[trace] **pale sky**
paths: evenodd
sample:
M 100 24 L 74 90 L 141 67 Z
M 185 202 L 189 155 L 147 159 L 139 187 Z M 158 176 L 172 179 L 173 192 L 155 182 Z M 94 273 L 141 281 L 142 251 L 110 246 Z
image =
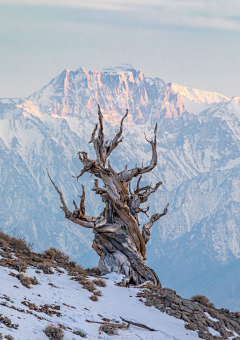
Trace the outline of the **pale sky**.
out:
M 124 63 L 130 64 L 135 68 L 141 70 L 146 76 L 162 78 L 165 82 L 174 82 L 178 84 L 221 93 L 230 97 L 235 96 L 240 96 L 240 0 L 111 0 L 0 0 L 0 72 L 1 76 L 0 89 L 0 98 L 15 97 L 27 97 L 47 84 L 66 68 L 72 70 L 82 67 L 88 70 L 114 66 Z

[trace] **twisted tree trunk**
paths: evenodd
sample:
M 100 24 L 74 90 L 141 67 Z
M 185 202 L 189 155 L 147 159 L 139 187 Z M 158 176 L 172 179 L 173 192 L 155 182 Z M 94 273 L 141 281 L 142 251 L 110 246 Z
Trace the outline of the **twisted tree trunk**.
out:
M 96 123 L 90 143 L 93 143 L 96 154 L 96 160 L 89 160 L 87 152 L 78 152 L 79 158 L 83 164 L 83 168 L 77 179 L 87 172 L 102 180 L 104 185 L 100 189 L 98 185 L 99 181 L 95 178 L 95 184 L 93 189 L 95 193 L 101 196 L 102 200 L 105 204 L 105 208 L 98 218 L 86 215 L 84 202 L 85 198 L 85 191 L 82 185 L 82 193 L 79 208 L 74 200 L 73 202 L 75 209 L 72 213 L 68 208 L 61 192 L 55 184 L 48 173 L 50 179 L 56 190 L 59 194 L 62 205 L 61 209 L 65 212 L 65 217 L 75 223 L 87 228 L 92 228 L 95 235 L 92 247 L 97 252 L 100 257 L 99 266 L 100 271 L 104 274 L 111 272 L 116 272 L 124 275 L 132 284 L 140 284 L 146 281 L 150 281 L 158 285 L 161 284 L 155 272 L 146 265 L 144 261 L 145 259 L 146 245 L 150 237 L 150 230 L 154 222 L 167 213 L 168 203 L 163 212 L 155 214 L 150 218 L 148 223 L 144 224 L 141 231 L 139 226 L 138 213 L 146 213 L 148 209 L 141 209 L 141 204 L 147 201 L 150 194 L 154 193 L 163 182 L 156 183 L 155 187 L 148 186 L 140 187 L 140 182 L 143 174 L 151 171 L 157 165 L 156 139 L 157 129 L 157 123 L 154 132 L 154 137 L 153 141 L 146 140 L 152 145 L 152 158 L 149 166 L 138 168 L 138 167 L 128 170 L 127 165 L 122 172 L 118 173 L 114 171 L 109 160 L 106 168 L 107 158 L 122 140 L 123 121 L 128 114 L 128 110 L 122 119 L 119 131 L 110 143 L 104 141 L 103 124 L 103 117 L 99 105 L 98 106 L 99 127 Z M 136 188 L 133 193 L 130 188 L 132 178 L 139 176 Z M 98 129 L 98 136 L 95 135 Z

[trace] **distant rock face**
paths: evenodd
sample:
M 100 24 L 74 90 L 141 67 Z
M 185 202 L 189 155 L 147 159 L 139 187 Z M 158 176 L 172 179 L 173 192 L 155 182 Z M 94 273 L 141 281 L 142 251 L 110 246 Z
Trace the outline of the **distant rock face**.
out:
M 173 92 L 169 86 L 160 79 L 153 79 L 145 77 L 141 71 L 137 71 L 129 67 L 118 70 L 112 69 L 105 71 L 87 71 L 81 67 L 77 72 L 65 70 L 56 78 L 41 90 L 29 97 L 28 99 L 39 105 L 40 111 L 63 117 L 80 117 L 78 116 L 93 118 L 93 113 L 97 101 L 103 109 L 104 117 L 106 121 L 112 124 L 119 123 L 124 112 L 128 108 L 130 113 L 128 121 L 128 124 L 138 124 L 147 122 L 152 112 L 155 116 L 178 117 L 185 111 L 185 109 L 179 95 Z
M 119 148 L 111 157 L 111 163 L 118 172 L 127 164 L 132 168 L 136 164 L 146 164 L 150 158 L 150 148 L 144 137 L 144 131 L 149 139 L 152 135 L 155 122 L 159 123 L 158 144 L 158 165 L 143 181 L 155 183 L 161 179 L 164 183 L 150 202 L 151 209 L 150 213 L 159 212 L 169 202 L 169 213 L 152 229 L 154 234 L 147 250 L 148 264 L 156 270 L 163 284 L 180 291 L 187 285 L 193 296 L 195 282 L 199 282 L 198 276 L 211 271 L 217 267 L 230 265 L 240 258 L 240 194 L 240 128 L 239 124 L 240 112 L 239 98 L 235 97 L 230 100 L 226 97 L 218 94 L 187 88 L 174 84 L 167 84 L 161 79 L 152 79 L 128 65 L 123 67 L 106 69 L 101 71 L 87 71 L 81 68 L 75 72 L 66 70 L 42 89 L 25 100 L 0 100 L 1 123 L 0 128 L 0 172 L 1 176 L 0 221 L 3 229 L 9 232 L 23 235 L 34 244 L 36 251 L 56 246 L 87 266 L 97 264 L 97 258 L 91 248 L 92 232 L 73 225 L 63 219 L 58 198 L 52 187 L 46 174 L 46 166 L 70 206 L 73 199 L 77 200 L 83 183 L 86 189 L 87 210 L 89 214 L 98 215 L 103 207 L 97 196 L 90 190 L 93 186 L 93 178 L 84 175 L 78 183 L 72 176 L 80 173 L 80 164 L 77 154 L 78 150 L 87 151 L 91 156 L 93 151 L 88 143 L 96 120 L 96 100 L 101 106 L 109 139 L 116 132 L 120 120 L 128 107 L 130 116 L 124 125 L 124 139 Z M 226 307 L 230 308 L 237 292 L 234 287 L 224 301 Z M 210 298 L 214 291 L 214 303 L 218 303 L 215 286 L 209 285 L 205 292 Z M 190 107 L 189 103 L 195 105 L 193 111 Z M 147 219 L 143 215 L 141 224 Z M 198 286 L 196 293 L 201 293 Z

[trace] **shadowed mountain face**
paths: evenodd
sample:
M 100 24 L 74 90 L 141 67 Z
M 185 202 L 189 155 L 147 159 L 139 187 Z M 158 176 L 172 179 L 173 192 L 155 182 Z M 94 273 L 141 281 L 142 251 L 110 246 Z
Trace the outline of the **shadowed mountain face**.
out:
M 1 121 L 0 126 L 0 167 L 1 177 L 0 222 L 3 229 L 10 234 L 23 235 L 32 243 L 37 251 L 53 246 L 58 247 L 87 266 L 97 266 L 98 257 L 91 248 L 93 235 L 91 231 L 72 224 L 64 219 L 59 200 L 46 174 L 46 166 L 71 208 L 73 198 L 77 201 L 83 183 L 86 190 L 86 201 L 87 213 L 98 216 L 103 208 L 102 202 L 93 192 L 93 178 L 84 174 L 78 182 L 71 176 L 80 174 L 81 166 L 77 153 L 80 149 L 94 157 L 92 147 L 88 143 L 97 118 L 97 100 L 103 112 L 107 137 L 112 138 L 117 131 L 119 122 L 127 107 L 130 114 L 124 125 L 124 140 L 111 156 L 111 165 L 119 172 L 128 164 L 130 169 L 137 164 L 147 164 L 151 157 L 151 149 L 144 137 L 145 131 L 148 139 L 152 137 L 155 122 L 159 123 L 158 142 L 158 166 L 143 178 L 146 184 L 163 181 L 163 185 L 150 199 L 149 215 L 162 210 L 169 201 L 169 213 L 153 226 L 151 238 L 147 248 L 147 262 L 158 274 L 163 284 L 175 289 L 187 297 L 186 286 L 190 294 L 201 293 L 200 277 L 204 278 L 204 294 L 227 307 L 240 309 L 240 304 L 233 303 L 237 291 L 236 276 L 229 280 L 228 266 L 239 269 L 240 245 L 239 219 L 240 201 L 240 100 L 236 97 L 229 99 L 222 95 L 187 88 L 174 84 L 166 84 L 162 79 L 152 79 L 126 65 L 119 68 L 88 72 L 81 68 L 75 72 L 66 70 L 41 90 L 24 100 L 0 100 Z M 211 288 L 213 284 L 218 285 L 219 280 L 208 274 L 215 270 L 222 274 L 221 285 L 225 282 L 232 287 L 225 296 L 225 300 Z M 143 215 L 141 224 L 148 219 Z

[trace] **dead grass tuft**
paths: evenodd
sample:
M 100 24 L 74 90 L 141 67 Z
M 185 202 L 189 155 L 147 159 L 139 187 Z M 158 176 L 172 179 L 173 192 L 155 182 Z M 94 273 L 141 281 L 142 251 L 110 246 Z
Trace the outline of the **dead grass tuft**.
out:
M 96 285 L 100 287 L 106 287 L 106 283 L 105 280 L 101 279 L 95 279 L 91 281 Z

